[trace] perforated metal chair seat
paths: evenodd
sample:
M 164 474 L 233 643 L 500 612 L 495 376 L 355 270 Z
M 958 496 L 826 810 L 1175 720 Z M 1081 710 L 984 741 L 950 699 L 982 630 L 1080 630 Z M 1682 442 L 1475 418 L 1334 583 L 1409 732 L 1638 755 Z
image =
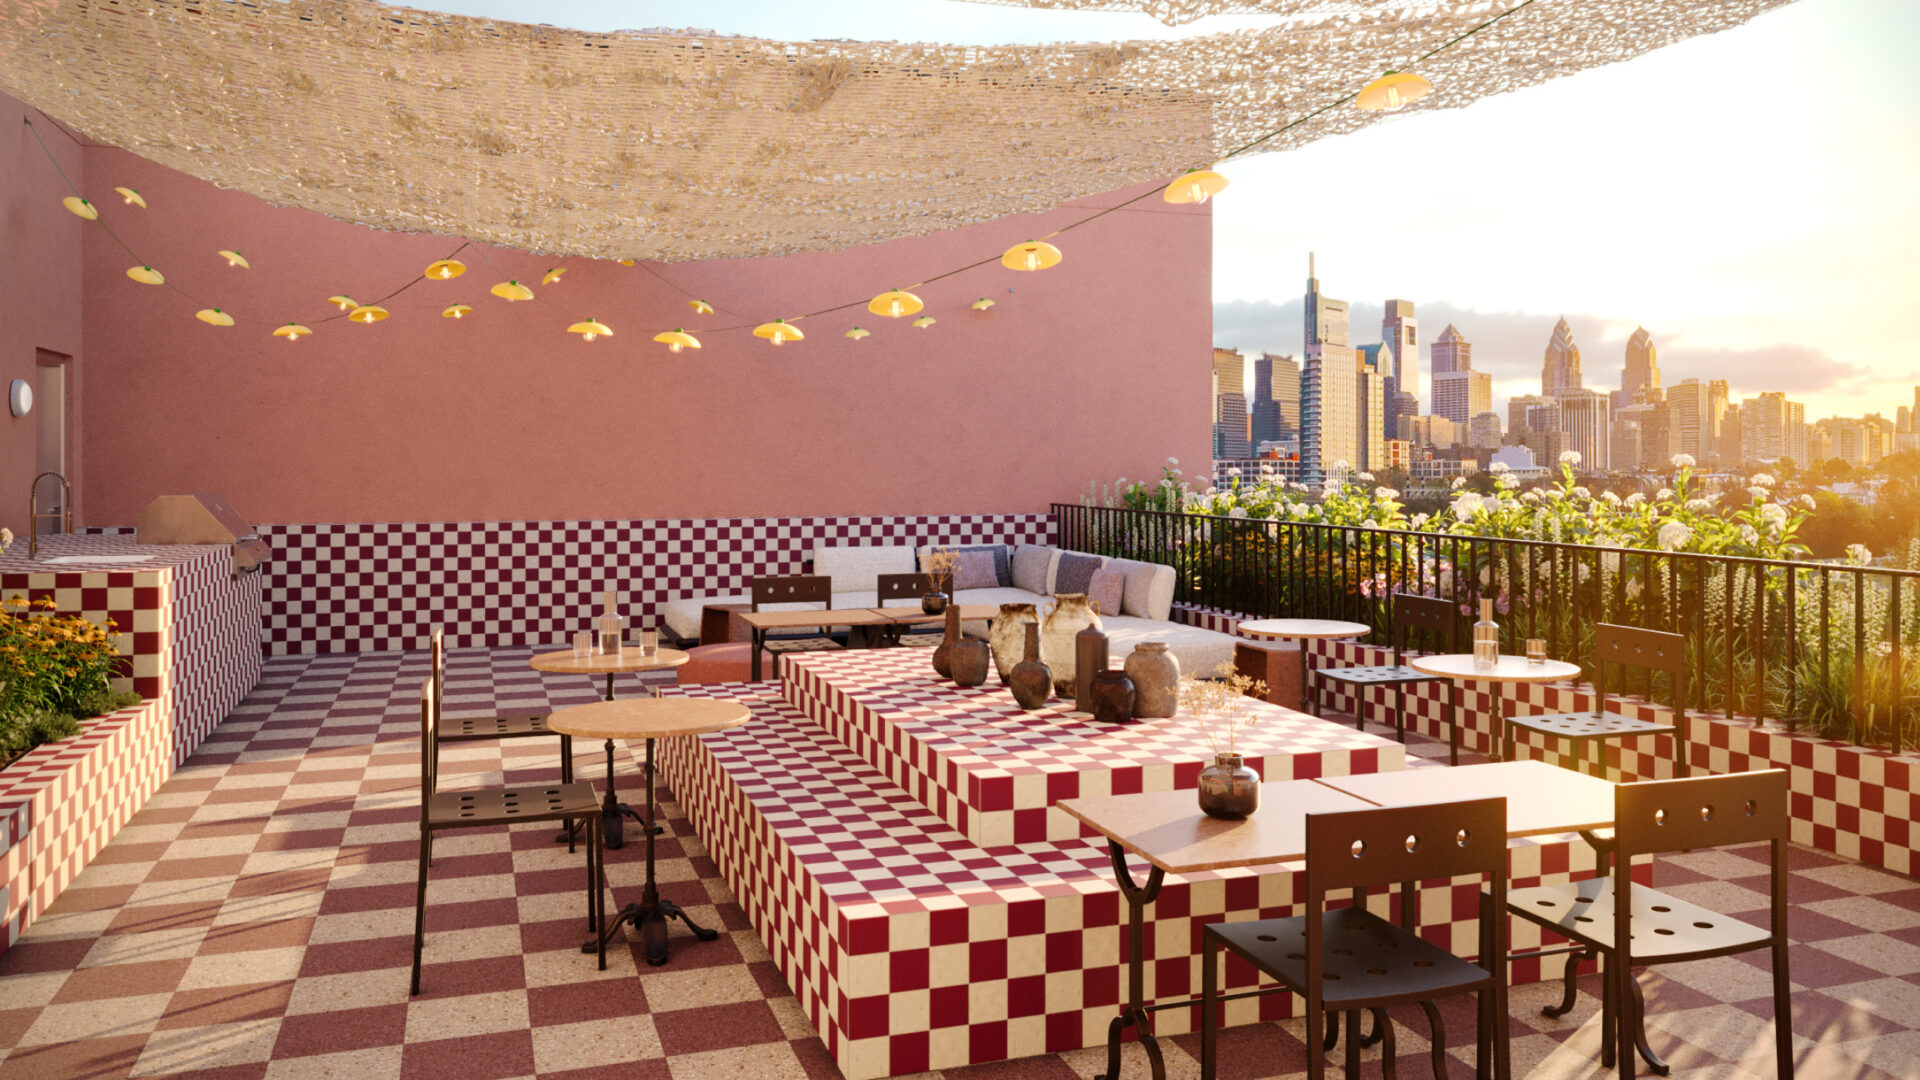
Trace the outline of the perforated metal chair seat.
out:
M 1417 671 L 1407 665 L 1389 665 L 1385 666 L 1366 666 L 1330 669 L 1318 669 L 1313 672 L 1314 677 L 1342 683 L 1357 685 L 1385 685 L 1406 684 L 1447 681 L 1442 678 Z
M 483 717 L 441 717 L 438 723 L 437 736 L 443 742 L 478 741 L 492 739 L 560 735 L 546 726 L 551 710 L 534 710 Z
M 842 645 L 830 638 L 822 637 L 770 637 L 763 642 L 763 651 L 775 653 L 818 651 L 840 649 Z
M 589 783 L 575 782 L 512 788 L 436 792 L 428 803 L 429 826 L 436 829 L 449 827 L 499 825 L 523 821 L 536 821 L 595 816 L 600 813 L 600 798 Z
M 1492 985 L 1492 976 L 1481 968 L 1368 911 L 1349 907 L 1321 912 L 1322 940 L 1324 951 L 1322 993 L 1328 1011 L 1338 1011 L 1344 1003 L 1362 1001 L 1375 1005 L 1417 1001 Z M 1287 918 L 1207 925 L 1207 932 L 1266 974 L 1299 991 L 1306 983 L 1306 915 Z
M 1675 725 L 1641 720 L 1610 712 L 1597 715 L 1590 711 L 1580 712 L 1508 716 L 1506 722 L 1511 726 L 1573 741 L 1674 733 Z
M 1634 964 L 1699 959 L 1749 950 L 1769 940 L 1768 930 L 1637 884 L 1630 891 L 1633 934 L 1630 952 Z M 1611 878 L 1596 878 L 1569 884 L 1513 890 L 1508 893 L 1508 911 L 1577 942 L 1611 952 L 1614 940 L 1615 895 Z

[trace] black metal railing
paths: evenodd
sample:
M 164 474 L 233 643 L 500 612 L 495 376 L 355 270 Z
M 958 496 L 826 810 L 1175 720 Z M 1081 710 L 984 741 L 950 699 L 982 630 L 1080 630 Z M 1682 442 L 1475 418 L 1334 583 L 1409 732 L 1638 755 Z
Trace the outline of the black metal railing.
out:
M 1551 656 L 1582 665 L 1588 678 L 1593 674 L 1593 626 L 1605 622 L 1682 633 L 1689 642 L 1689 673 L 1677 689 L 1649 671 L 1630 682 L 1609 672 L 1608 685 L 1666 702 L 1678 696 L 1689 709 L 1777 722 L 1846 741 L 1900 750 L 1920 745 L 1920 672 L 1911 661 L 1920 642 L 1920 570 L 1750 558 L 1353 526 L 1053 504 L 1057 543 L 1070 549 L 1169 565 L 1176 569 L 1176 601 L 1253 617 L 1337 618 L 1369 624 L 1383 643 L 1390 594 L 1398 591 L 1443 596 L 1458 603 L 1464 624 L 1477 618 L 1479 599 L 1494 599 L 1505 651 L 1519 652 L 1528 638 L 1546 639 Z

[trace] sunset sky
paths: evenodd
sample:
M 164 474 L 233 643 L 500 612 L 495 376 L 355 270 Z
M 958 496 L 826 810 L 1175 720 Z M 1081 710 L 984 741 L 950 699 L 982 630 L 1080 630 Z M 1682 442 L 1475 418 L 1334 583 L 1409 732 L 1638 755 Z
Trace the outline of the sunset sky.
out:
M 1475 366 L 1496 374 L 1496 396 L 1537 391 L 1541 354 L 1556 316 L 1574 325 L 1588 386 L 1616 388 L 1625 338 L 1642 323 L 1654 334 L 1665 379 L 1728 378 L 1737 397 L 1782 389 L 1806 403 L 1808 418 L 1910 405 L 1920 374 L 1913 315 L 1920 307 L 1920 204 L 1910 187 L 1920 168 L 1920 110 L 1912 109 L 1912 44 L 1920 41 L 1920 4 L 1912 0 L 1800 0 L 1739 28 L 1455 110 L 1408 113 L 1362 132 L 1224 165 L 1234 185 L 1215 205 L 1215 343 L 1250 350 L 1301 351 L 1300 301 L 1309 249 L 1316 252 L 1324 290 L 1354 303 L 1355 344 L 1375 341 L 1382 299 L 1414 299 L 1428 341 L 1450 320 L 1475 344 Z M 1218 17 L 1172 30 L 1142 14 L 1050 11 L 930 0 L 840 0 L 809 4 L 748 0 L 701 6 L 621 0 L 555 0 L 540 7 L 542 20 L 595 31 L 665 25 L 780 38 L 835 37 L 980 43 L 1185 37 L 1264 24 L 1257 16 Z M 431 8 L 503 18 L 527 18 L 523 0 L 441 0 Z

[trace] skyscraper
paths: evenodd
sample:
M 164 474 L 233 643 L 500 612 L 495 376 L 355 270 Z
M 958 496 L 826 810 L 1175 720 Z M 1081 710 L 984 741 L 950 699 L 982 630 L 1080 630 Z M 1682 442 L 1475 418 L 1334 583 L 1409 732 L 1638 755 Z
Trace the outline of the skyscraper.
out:
M 1470 418 L 1467 437 L 1468 446 L 1478 449 L 1498 449 L 1502 442 L 1502 424 L 1498 413 L 1491 411 L 1483 411 Z
M 1214 456 L 1218 459 L 1242 459 L 1250 456 L 1245 389 L 1245 359 L 1237 350 L 1214 348 L 1213 353 L 1214 418 L 1213 432 Z
M 1726 413 L 1729 407 L 1729 383 L 1725 380 L 1711 380 L 1708 384 L 1706 421 L 1707 433 L 1703 441 L 1707 453 L 1712 460 L 1727 467 L 1738 466 L 1737 448 L 1727 446 L 1723 431 Z M 1733 460 L 1725 460 L 1730 449 L 1734 451 Z
M 1361 455 L 1356 351 L 1349 344 L 1349 304 L 1321 295 L 1311 253 L 1304 307 L 1305 355 L 1300 391 L 1301 477 L 1318 481 L 1340 461 L 1355 469 Z
M 1580 470 L 1590 472 L 1602 471 L 1610 467 L 1610 443 L 1609 398 L 1605 393 L 1581 387 L 1570 387 L 1559 390 L 1557 417 L 1562 449 L 1577 451 L 1581 456 Z
M 1471 370 L 1471 345 L 1450 322 L 1436 340 L 1429 346 L 1432 372 L 1435 376 L 1447 372 Z
M 1456 370 L 1434 374 L 1432 389 L 1432 414 L 1446 417 L 1459 425 L 1467 425 L 1475 415 L 1492 410 L 1492 377 L 1490 373 L 1467 370 Z
M 1614 397 L 1615 412 L 1629 405 L 1642 404 L 1652 400 L 1649 391 L 1660 387 L 1661 382 L 1656 350 L 1649 332 L 1643 327 L 1638 327 L 1630 338 L 1625 348 L 1625 361 L 1621 375 L 1620 390 Z
M 1554 397 L 1561 389 L 1578 388 L 1583 385 L 1580 355 L 1570 326 L 1562 316 L 1556 323 L 1545 351 L 1542 372 L 1542 396 Z
M 1300 371 L 1291 357 L 1264 353 L 1253 362 L 1255 370 L 1253 400 L 1251 407 L 1251 448 L 1256 455 L 1264 443 L 1280 441 L 1284 437 L 1298 433 Z
M 1387 439 L 1385 410 L 1387 378 L 1375 369 L 1361 365 L 1356 372 L 1355 402 L 1358 409 L 1357 428 L 1358 457 L 1351 460 L 1358 470 L 1387 469 L 1385 443 Z
M 1263 359 L 1270 362 L 1269 390 L 1271 399 L 1280 405 L 1280 417 L 1284 431 L 1288 434 L 1297 434 L 1300 421 L 1300 364 L 1291 356 L 1276 356 L 1272 354 L 1263 354 Z
M 1417 413 L 1419 389 L 1417 342 L 1418 327 L 1414 302 L 1389 298 L 1385 301 L 1380 341 L 1393 358 L 1391 371 L 1383 369 L 1386 379 L 1384 390 L 1386 422 L 1383 429 L 1393 438 L 1397 433 L 1398 419 L 1406 405 L 1402 395 L 1411 395 L 1413 399 L 1412 411 Z

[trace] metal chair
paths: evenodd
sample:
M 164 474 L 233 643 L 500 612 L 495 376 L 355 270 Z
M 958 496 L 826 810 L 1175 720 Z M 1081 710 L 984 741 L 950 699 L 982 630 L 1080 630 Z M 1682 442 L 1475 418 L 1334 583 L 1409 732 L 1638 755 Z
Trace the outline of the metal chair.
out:
M 1306 815 L 1305 914 L 1296 917 L 1204 925 L 1202 937 L 1201 1077 L 1210 1080 L 1216 1075 L 1220 948 L 1227 949 L 1305 1000 L 1309 1078 L 1319 1080 L 1325 1073 L 1324 1051 L 1337 1042 L 1340 1013 L 1347 1016 L 1346 1077 L 1359 1076 L 1360 1012 L 1373 1012 L 1389 1071 L 1396 1055 L 1393 1027 L 1385 1008 L 1418 1001 L 1432 1026 L 1432 1064 L 1437 1078 L 1446 1077 L 1445 1030 L 1434 999 L 1459 992 L 1478 995 L 1478 1076 L 1509 1077 L 1507 989 L 1507 891 L 1506 800 L 1502 798 Z M 1463 875 L 1486 875 L 1490 892 L 1483 896 L 1479 918 L 1479 963 L 1467 961 L 1420 937 L 1412 927 L 1417 895 L 1410 882 L 1439 881 L 1442 886 Z M 1402 924 L 1398 926 L 1364 909 L 1367 888 L 1402 883 Z M 1328 911 L 1330 892 L 1353 889 L 1353 905 Z
M 885 608 L 891 606 L 918 606 L 922 597 L 934 591 L 936 587 L 934 575 L 922 573 L 877 574 L 877 592 L 876 607 Z M 903 627 L 891 626 L 883 629 L 889 644 L 937 645 L 943 637 L 936 625 L 933 632 L 910 631 Z M 902 605 L 901 601 L 912 601 Z
M 558 738 L 560 746 L 560 778 L 563 783 L 573 782 L 573 761 L 571 736 L 548 729 L 545 724 L 551 709 L 516 710 L 492 716 L 449 718 L 444 715 L 445 652 L 443 629 L 435 628 L 431 634 L 431 680 L 436 714 L 439 718 L 435 748 L 437 770 L 438 744 L 526 738 Z M 569 822 L 563 838 L 567 840 L 570 852 L 574 851 L 575 823 Z
M 1793 1077 L 1787 926 L 1788 773 L 1784 769 L 1618 785 L 1611 875 L 1574 883 L 1516 890 L 1506 897 L 1507 910 L 1602 956 L 1603 1024 L 1602 1065 L 1611 1067 L 1618 1057 L 1621 1078 L 1635 1076 L 1634 1050 L 1659 1074 L 1669 1071 L 1647 1044 L 1644 1031 L 1644 996 L 1631 970 L 1638 966 L 1711 958 L 1763 948 L 1771 948 L 1777 1070 L 1780 1080 Z M 1745 844 L 1764 840 L 1770 843 L 1771 907 L 1769 926 L 1763 929 L 1631 882 L 1633 856 Z M 1570 1004 L 1578 952 L 1568 959 L 1566 1004 Z M 1559 1015 L 1566 1010 L 1548 1008 L 1547 1015 Z
M 1602 741 L 1674 733 L 1674 756 L 1676 775 L 1685 779 L 1690 773 L 1687 749 L 1689 724 L 1684 705 L 1685 641 L 1683 635 L 1602 623 L 1596 626 L 1595 705 L 1591 712 L 1507 716 L 1504 760 L 1513 760 L 1511 731 L 1515 727 L 1566 740 L 1569 746 L 1570 767 L 1577 769 L 1580 758 L 1589 757 L 1596 775 L 1604 775 Z M 1608 663 L 1631 666 L 1668 673 L 1672 679 L 1674 724 L 1638 720 L 1606 709 L 1605 674 Z M 1586 754 L 1580 752 L 1583 742 L 1592 751 Z
M 753 656 L 751 634 L 738 634 L 735 628 L 745 626 L 733 618 L 740 611 L 758 611 L 767 603 L 816 603 L 823 607 L 831 607 L 831 577 L 807 575 L 755 578 L 750 585 L 750 603 L 744 606 L 710 605 L 703 611 L 703 642 L 688 651 L 689 661 L 675 670 L 680 686 L 751 680 Z M 778 674 L 778 653 L 841 648 L 829 635 L 811 634 L 805 636 L 768 639 L 761 646 L 763 670 Z M 720 619 L 726 619 L 726 634 L 717 633 Z M 717 641 L 707 642 L 708 631 L 714 631 Z
M 1328 669 L 1309 669 L 1309 693 L 1314 715 L 1322 715 L 1321 696 L 1324 683 L 1330 681 L 1352 686 L 1355 697 L 1356 729 L 1364 730 L 1367 691 L 1369 687 L 1392 686 L 1395 692 L 1395 722 L 1398 742 L 1406 742 L 1405 687 L 1429 682 L 1446 684 L 1446 721 L 1449 731 L 1449 764 L 1458 764 L 1459 734 L 1457 719 L 1457 685 L 1450 680 L 1418 672 L 1404 664 L 1404 654 L 1410 638 L 1422 633 L 1428 646 L 1438 642 L 1436 652 L 1453 653 L 1457 639 L 1458 611 L 1447 599 L 1406 593 L 1393 593 L 1390 602 L 1388 631 L 1394 662 L 1386 666 L 1362 666 Z
M 823 609 L 832 607 L 831 577 L 824 575 L 792 575 L 755 578 L 750 585 L 751 610 L 758 611 L 771 604 L 819 604 Z M 763 651 L 777 655 L 784 652 L 805 651 L 841 648 L 840 644 L 827 633 L 768 638 L 763 645 Z
M 412 964 L 411 993 L 420 993 L 426 893 L 433 837 L 437 832 L 457 828 L 508 826 L 522 822 L 583 820 L 586 825 L 587 918 L 590 928 L 597 932 L 605 910 L 601 887 L 602 860 L 600 799 L 589 783 L 567 783 L 519 788 L 495 788 L 439 792 L 437 785 L 437 746 L 442 718 L 434 679 L 430 677 L 421 684 L 421 801 L 419 862 Z M 604 943 L 599 952 L 599 967 L 605 968 Z

